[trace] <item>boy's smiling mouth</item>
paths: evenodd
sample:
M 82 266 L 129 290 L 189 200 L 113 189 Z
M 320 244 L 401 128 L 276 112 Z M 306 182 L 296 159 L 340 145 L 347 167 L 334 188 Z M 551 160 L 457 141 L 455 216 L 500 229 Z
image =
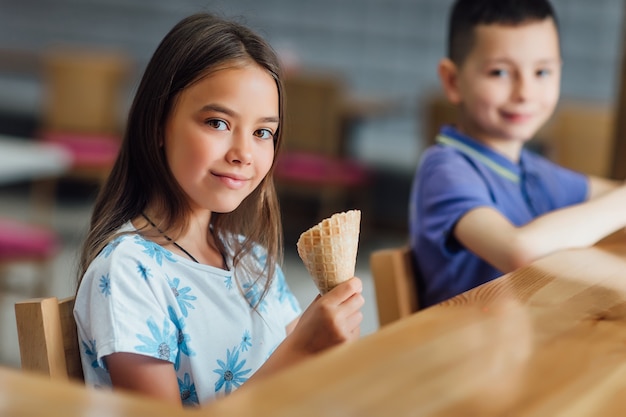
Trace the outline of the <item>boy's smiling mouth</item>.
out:
M 506 121 L 514 123 L 524 123 L 529 121 L 533 119 L 533 114 L 529 112 L 515 112 L 501 111 L 500 114 Z

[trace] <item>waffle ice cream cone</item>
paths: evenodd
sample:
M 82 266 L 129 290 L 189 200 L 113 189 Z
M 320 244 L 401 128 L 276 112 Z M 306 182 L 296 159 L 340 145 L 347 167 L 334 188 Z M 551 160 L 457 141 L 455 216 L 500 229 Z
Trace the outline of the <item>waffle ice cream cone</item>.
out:
M 308 271 L 311 275 L 321 294 L 325 294 L 337 285 L 354 276 L 360 227 L 361 212 L 356 210 L 349 211 L 335 214 L 309 229 L 301 234 L 297 243 L 298 253 Z

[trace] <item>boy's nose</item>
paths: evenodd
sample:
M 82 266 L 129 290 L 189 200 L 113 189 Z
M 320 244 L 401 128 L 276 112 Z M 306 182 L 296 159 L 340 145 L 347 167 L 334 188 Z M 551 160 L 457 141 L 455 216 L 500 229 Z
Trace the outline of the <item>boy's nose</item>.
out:
M 529 99 L 532 93 L 532 82 L 525 77 L 521 76 L 516 79 L 513 88 L 513 93 L 512 91 L 514 101 L 525 101 Z

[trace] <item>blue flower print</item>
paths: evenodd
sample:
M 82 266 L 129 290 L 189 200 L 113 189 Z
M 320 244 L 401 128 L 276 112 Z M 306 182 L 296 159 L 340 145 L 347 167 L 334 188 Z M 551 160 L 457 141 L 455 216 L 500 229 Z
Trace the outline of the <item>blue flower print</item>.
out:
M 292 292 L 288 288 L 284 274 L 279 268 L 276 275 L 277 283 L 276 281 L 279 302 L 284 303 L 285 301 L 289 302 L 291 307 L 295 312 L 300 310 L 298 302 Z
M 249 330 L 245 330 L 242 340 L 240 344 L 241 351 L 246 351 L 249 349 L 248 348 L 252 346 L 251 340 L 252 340 Z
M 102 252 L 105 258 L 109 256 L 121 242 L 124 238 L 125 236 L 122 235 L 115 238 L 105 246 Z
M 111 293 L 111 284 L 109 276 L 109 274 L 108 274 L 101 276 L 99 285 L 100 291 L 104 296 L 109 296 Z
M 225 287 L 230 290 L 233 288 L 233 283 L 232 276 L 227 276 L 224 280 Z
M 167 318 L 165 320 L 164 318 L 163 329 L 159 329 L 153 318 L 147 320 L 147 325 L 151 333 L 152 338 L 148 336 L 137 334 L 138 339 L 144 343 L 144 345 L 135 346 L 135 349 L 139 352 L 146 353 L 153 357 L 167 361 L 174 362 L 175 358 L 174 354 L 177 349 L 177 331 L 170 331 L 170 323 Z
M 230 394 L 233 387 L 237 388 L 248 379 L 248 378 L 243 375 L 250 373 L 252 369 L 240 370 L 246 364 L 246 359 L 239 362 L 239 352 L 236 346 L 234 347 L 232 353 L 228 348 L 226 356 L 227 356 L 226 363 L 218 359 L 217 363 L 221 367 L 213 371 L 221 376 L 215 384 L 215 391 L 217 394 L 223 387 L 225 394 Z
M 152 275 L 149 268 L 141 263 L 139 261 L 137 264 L 137 270 L 141 277 L 145 280 L 146 280 L 152 276 Z
M 178 288 L 180 284 L 180 278 L 175 278 L 171 281 L 168 277 L 168 283 L 173 293 L 177 300 L 180 310 L 186 318 L 188 315 L 188 308 L 195 309 L 195 307 L 188 301 L 194 301 L 198 297 L 188 294 L 192 289 L 189 287 Z
M 96 341 L 94 340 L 88 340 L 87 342 L 85 341 L 81 341 L 82 343 L 85 354 L 89 357 L 90 360 L 92 360 L 91 364 L 92 368 L 96 369 L 99 367 L 97 359 L 97 354 Z
M 195 387 L 195 383 L 192 382 L 189 373 L 184 374 L 183 380 L 177 378 L 180 392 L 180 395 L 183 405 L 198 405 L 199 401 Z
M 265 308 L 266 304 L 265 300 L 260 301 L 262 293 L 259 288 L 255 283 L 246 283 L 243 285 L 244 295 L 248 302 L 253 309 L 256 305 L 259 311 L 263 312 L 267 309 Z
M 178 318 L 174 310 L 171 306 L 168 306 L 168 311 L 170 319 L 174 324 L 177 330 L 177 337 L 178 351 L 174 365 L 175 370 L 178 370 L 180 366 L 180 357 L 182 353 L 188 356 L 194 356 L 195 352 L 189 347 L 190 338 L 189 334 L 185 333 L 184 332 L 185 325 L 183 316 Z
M 171 262 L 176 262 L 171 252 L 165 249 L 159 245 L 151 241 L 145 239 L 139 236 L 135 236 L 135 242 L 140 245 L 144 247 L 144 253 L 155 259 L 159 266 L 162 266 L 163 258 L 164 258 Z

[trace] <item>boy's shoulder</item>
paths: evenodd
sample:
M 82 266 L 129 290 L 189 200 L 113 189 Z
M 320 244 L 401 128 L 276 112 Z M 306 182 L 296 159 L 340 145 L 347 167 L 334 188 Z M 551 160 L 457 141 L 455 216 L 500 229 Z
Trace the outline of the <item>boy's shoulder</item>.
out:
M 454 142 L 460 146 L 450 146 L 447 140 L 448 136 L 439 135 L 435 143 L 430 145 L 424 150 L 420 158 L 420 169 L 433 169 L 437 167 L 460 168 L 471 168 L 471 153 L 477 154 L 481 152 L 472 149 L 461 142 Z

